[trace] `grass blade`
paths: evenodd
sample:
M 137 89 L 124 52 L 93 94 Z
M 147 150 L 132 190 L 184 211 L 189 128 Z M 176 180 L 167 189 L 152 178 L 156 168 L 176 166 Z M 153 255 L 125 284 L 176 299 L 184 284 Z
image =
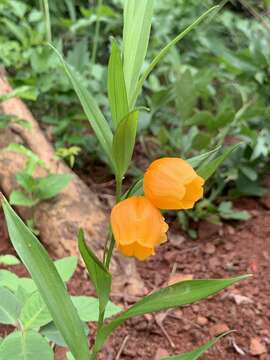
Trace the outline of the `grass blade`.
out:
M 136 85 L 136 89 L 133 95 L 132 99 L 130 103 L 131 107 L 135 106 L 136 101 L 141 91 L 144 82 L 158 63 L 163 59 L 174 45 L 181 40 L 191 31 L 197 26 L 213 11 L 219 8 L 219 5 L 215 6 L 214 6 L 208 10 L 204 13 L 189 26 L 182 32 L 178 35 L 169 43 L 165 46 L 153 60 L 147 68 L 141 77 Z

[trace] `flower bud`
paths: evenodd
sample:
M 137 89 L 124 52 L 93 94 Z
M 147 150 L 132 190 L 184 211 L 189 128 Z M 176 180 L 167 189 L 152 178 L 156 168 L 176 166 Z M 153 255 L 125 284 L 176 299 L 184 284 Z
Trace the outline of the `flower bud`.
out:
M 140 260 L 143 260 L 155 253 L 155 246 L 164 242 L 167 240 L 166 234 L 168 227 L 163 217 L 158 209 L 154 207 L 152 203 L 146 198 L 142 196 L 134 196 L 120 202 L 113 207 L 111 214 L 111 221 L 112 229 L 118 250 L 125 256 L 134 256 Z
M 189 209 L 193 207 L 195 202 L 203 197 L 203 189 L 204 179 L 197 174 L 188 162 L 180 158 L 161 158 L 151 163 L 144 176 L 144 192 L 146 197 L 151 201 L 153 205 L 160 209 L 174 210 L 185 209 Z

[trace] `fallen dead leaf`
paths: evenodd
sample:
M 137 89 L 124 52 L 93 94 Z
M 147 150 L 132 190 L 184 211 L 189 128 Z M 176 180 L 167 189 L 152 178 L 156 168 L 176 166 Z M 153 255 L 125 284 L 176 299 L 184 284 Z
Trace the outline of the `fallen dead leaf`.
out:
M 253 302 L 254 301 L 250 298 L 246 296 L 241 295 L 232 293 L 229 293 L 228 296 L 230 299 L 234 300 L 237 305 L 252 304 Z
M 171 274 L 169 278 L 168 285 L 172 285 L 175 284 L 179 282 L 188 281 L 186 280 L 191 280 L 193 279 L 193 275 L 191 274 L 173 273 L 175 274 Z

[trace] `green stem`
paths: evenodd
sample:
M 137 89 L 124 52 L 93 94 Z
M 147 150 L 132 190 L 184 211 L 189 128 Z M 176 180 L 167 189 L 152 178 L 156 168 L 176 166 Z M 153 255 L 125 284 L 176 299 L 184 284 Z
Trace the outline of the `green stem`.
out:
M 50 16 L 49 5 L 48 0 L 43 0 L 43 5 L 45 20 L 46 30 L 47 40 L 50 44 L 52 41 L 51 24 L 50 20 Z
M 103 2 L 103 0 L 98 0 L 98 3 L 96 9 L 97 9 L 96 11 L 97 15 L 95 27 L 95 33 L 93 43 L 92 55 L 91 60 L 92 64 L 95 64 L 96 60 L 97 51 L 99 39 L 100 25 L 100 7 L 102 6 Z
M 115 243 L 111 228 L 110 228 L 106 243 L 105 245 L 103 257 L 103 263 L 107 270 L 109 270 L 109 268 L 112 256 Z M 116 190 L 115 194 L 116 202 L 117 203 L 121 200 L 122 190 L 122 179 L 116 178 Z M 102 312 L 100 310 L 99 315 L 97 327 L 97 335 L 103 327 L 105 311 L 104 309 Z M 98 352 L 94 344 L 91 355 L 90 360 L 95 360 Z M 108 244 L 109 244 L 108 252 L 107 250 Z

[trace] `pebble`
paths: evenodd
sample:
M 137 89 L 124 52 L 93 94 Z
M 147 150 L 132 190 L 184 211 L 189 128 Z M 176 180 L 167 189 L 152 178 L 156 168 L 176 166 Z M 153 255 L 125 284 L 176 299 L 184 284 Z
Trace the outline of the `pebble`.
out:
M 216 324 L 210 328 L 210 332 L 211 336 L 218 336 L 228 331 L 229 331 L 229 327 L 224 323 L 220 323 Z
M 169 355 L 169 354 L 166 349 L 160 348 L 158 348 L 156 353 L 155 356 L 154 360 L 159 360 L 165 357 L 168 357 Z
M 203 326 L 204 326 L 208 323 L 208 319 L 207 318 L 202 316 L 198 316 L 197 319 L 197 321 L 198 325 Z
M 264 344 L 262 343 L 260 338 L 259 337 L 255 337 L 251 339 L 250 344 L 250 353 L 255 356 L 258 356 L 263 354 L 267 352 L 267 350 Z
M 215 245 L 211 243 L 207 243 L 203 250 L 204 252 L 205 253 L 211 255 L 215 253 L 216 249 Z

